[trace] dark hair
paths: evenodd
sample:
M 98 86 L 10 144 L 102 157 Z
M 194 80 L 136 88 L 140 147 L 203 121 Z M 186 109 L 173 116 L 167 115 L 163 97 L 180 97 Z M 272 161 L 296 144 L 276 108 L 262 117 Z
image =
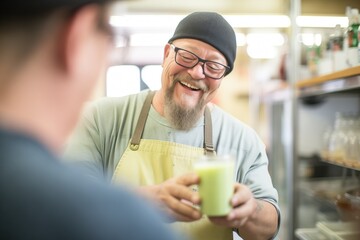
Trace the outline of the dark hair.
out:
M 5 53 L 6 60 L 11 60 L 16 65 L 24 61 L 31 52 L 39 42 L 41 37 L 45 31 L 45 29 L 50 29 L 45 25 L 50 25 L 51 21 L 50 20 L 51 13 L 39 13 L 35 15 L 26 14 L 28 15 L 3 17 L 5 16 L 0 17 L 0 52 Z M 9 59 L 9 55 L 12 57 Z
M 17 69 L 23 64 L 35 49 L 40 46 L 43 39 L 50 34 L 55 34 L 60 25 L 65 23 L 74 16 L 74 15 L 82 6 L 74 8 L 63 8 L 56 10 L 32 13 L 32 12 L 24 14 L 4 16 L 0 16 L 0 51 L 2 56 L 0 56 L 0 62 L 6 61 L 8 65 Z M 100 8 L 100 13 L 98 17 L 98 29 L 110 34 L 111 29 L 106 19 L 107 13 L 107 4 L 99 4 Z M 12 72 L 11 68 L 6 71 Z

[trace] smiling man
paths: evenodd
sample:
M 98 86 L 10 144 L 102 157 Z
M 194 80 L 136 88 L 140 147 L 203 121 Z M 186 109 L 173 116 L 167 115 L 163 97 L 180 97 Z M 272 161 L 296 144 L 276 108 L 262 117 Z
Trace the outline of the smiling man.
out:
M 87 167 L 92 174 L 110 179 L 115 183 L 126 182 L 136 187 L 139 192 L 152 199 L 166 212 L 172 225 L 184 234 L 189 234 L 191 239 L 206 240 L 219 239 L 225 240 L 233 238 L 233 231 L 237 232 L 243 239 L 269 239 L 275 236 L 279 226 L 280 217 L 277 192 L 273 186 L 267 169 L 268 163 L 264 145 L 253 130 L 211 103 L 224 77 L 232 71 L 236 54 L 236 37 L 233 29 L 221 15 L 213 12 L 195 12 L 184 18 L 177 27 L 173 35 L 164 48 L 163 69 L 161 77 L 162 87 L 157 92 L 144 91 L 134 95 L 118 98 L 106 98 L 96 101 L 87 111 L 81 124 L 69 143 L 66 154 L 74 159 L 78 159 L 77 163 Z M 219 155 L 230 154 L 236 158 L 236 177 L 234 187 L 234 194 L 231 200 L 232 210 L 226 217 L 208 218 L 192 205 L 200 204 L 201 200 L 198 193 L 192 190 L 191 186 L 199 183 L 199 177 L 192 173 L 192 163 L 202 155 L 215 153 Z

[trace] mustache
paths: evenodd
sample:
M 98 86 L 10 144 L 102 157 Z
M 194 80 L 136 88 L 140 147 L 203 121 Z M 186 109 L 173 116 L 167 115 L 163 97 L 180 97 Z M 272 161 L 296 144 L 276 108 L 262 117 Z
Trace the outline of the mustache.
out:
M 189 84 L 195 87 L 200 89 L 201 91 L 206 92 L 208 91 L 208 87 L 207 86 L 204 82 L 203 80 L 195 80 L 189 76 L 187 77 L 185 77 L 175 76 L 173 80 L 172 86 L 173 85 L 174 87 L 176 83 L 180 82 L 184 82 Z

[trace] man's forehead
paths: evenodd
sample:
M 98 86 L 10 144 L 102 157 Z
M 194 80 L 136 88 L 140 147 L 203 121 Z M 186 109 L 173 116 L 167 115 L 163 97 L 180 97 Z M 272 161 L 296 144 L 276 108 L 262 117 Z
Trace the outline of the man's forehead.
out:
M 186 48 L 186 50 L 198 52 L 205 51 L 209 54 L 214 57 L 220 57 L 225 59 L 224 55 L 217 49 L 211 45 L 203 41 L 191 38 L 181 38 L 173 41 L 174 45 L 175 45 L 178 47 Z

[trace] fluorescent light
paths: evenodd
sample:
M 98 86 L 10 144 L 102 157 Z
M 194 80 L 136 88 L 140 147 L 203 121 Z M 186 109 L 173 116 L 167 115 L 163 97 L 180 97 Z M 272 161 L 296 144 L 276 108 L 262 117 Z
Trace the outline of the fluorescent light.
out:
M 173 30 L 177 25 L 186 15 L 124 15 L 122 16 L 111 16 L 110 20 L 110 24 L 115 27 L 142 28 L 169 28 Z M 286 28 L 290 26 L 290 21 L 288 16 L 282 15 L 224 15 L 224 18 L 235 28 Z
M 256 46 L 265 45 L 276 46 L 280 46 L 284 45 L 285 42 L 284 37 L 282 34 L 278 33 L 248 33 L 246 37 L 246 41 L 248 45 L 258 45 Z
M 164 46 L 168 41 L 171 37 L 171 34 L 161 33 L 136 33 L 130 35 L 130 46 Z
M 325 16 L 298 16 L 296 20 L 297 25 L 300 27 L 310 27 L 329 28 L 334 28 L 338 23 L 343 28 L 347 27 L 348 25 L 348 18 L 346 17 Z
M 246 35 L 247 49 L 247 53 L 251 59 L 272 59 L 276 57 L 278 51 L 276 47 L 282 46 L 285 42 L 284 37 L 282 34 L 278 33 L 250 33 Z
M 275 47 L 274 46 L 266 45 L 249 45 L 247 48 L 247 52 L 250 57 L 254 59 L 272 59 L 276 57 L 277 53 L 277 51 Z
M 115 27 L 119 27 L 147 29 L 169 29 L 169 31 L 173 31 L 177 25 L 185 16 L 180 14 L 176 15 L 148 15 L 150 14 L 142 15 L 135 15 L 110 16 L 110 24 Z M 290 18 L 286 15 L 224 15 L 224 18 L 235 28 L 287 28 L 291 26 Z M 348 21 L 347 17 L 325 16 L 298 16 L 296 20 L 298 26 L 303 27 L 312 27 L 331 28 L 338 24 L 342 27 L 348 27 Z
M 179 22 L 186 16 L 184 15 L 125 15 L 121 16 L 111 16 L 110 19 L 110 24 L 115 27 L 138 28 L 149 28 L 153 29 L 162 28 L 168 28 L 172 30 L 173 31 L 176 27 Z
M 286 28 L 290 26 L 290 20 L 288 16 L 282 15 L 224 15 L 224 18 L 235 28 Z

